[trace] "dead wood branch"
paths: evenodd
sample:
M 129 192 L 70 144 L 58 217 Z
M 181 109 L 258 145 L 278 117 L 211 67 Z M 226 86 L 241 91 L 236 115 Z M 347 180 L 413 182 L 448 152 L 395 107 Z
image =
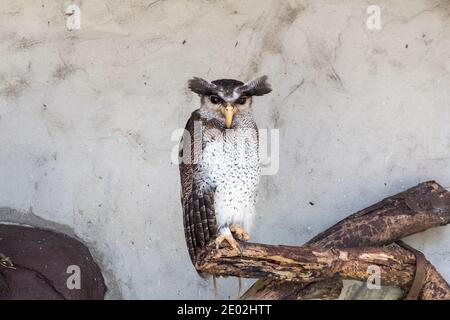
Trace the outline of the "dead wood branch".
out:
M 384 275 L 382 284 L 393 285 L 405 288 L 410 284 L 414 277 L 415 265 L 415 255 L 398 246 L 349 248 L 339 249 L 329 249 L 304 247 L 280 246 L 240 242 L 242 252 L 240 253 L 235 250 L 228 248 L 215 249 L 214 244 L 197 257 L 197 270 L 220 276 L 234 276 L 248 278 L 270 277 L 274 279 L 304 283 L 310 283 L 318 280 L 331 278 L 336 275 L 343 279 L 367 280 L 367 267 L 375 265 L 379 267 Z
M 420 232 L 436 226 L 447 225 L 450 221 L 450 193 L 434 181 L 429 181 L 386 199 L 348 217 L 307 242 L 304 247 L 272 246 L 247 243 L 242 244 L 243 249 L 242 256 L 233 255 L 227 248 L 216 251 L 213 247 L 202 253 L 198 267 L 203 271 L 218 275 L 231 275 L 245 277 L 262 278 L 243 295 L 245 299 L 268 299 L 335 298 L 340 290 L 342 279 L 355 279 L 365 281 L 367 277 L 367 266 L 378 265 L 382 271 L 382 284 L 398 286 L 408 291 L 415 274 L 415 257 L 413 253 L 392 243 L 406 236 Z M 427 262 L 424 284 L 419 299 L 450 299 L 450 288 L 448 284 L 429 262 Z

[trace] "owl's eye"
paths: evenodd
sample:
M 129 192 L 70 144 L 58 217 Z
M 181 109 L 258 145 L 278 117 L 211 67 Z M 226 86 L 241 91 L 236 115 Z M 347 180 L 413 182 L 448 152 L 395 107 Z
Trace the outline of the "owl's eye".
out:
M 242 105 L 246 103 L 247 97 L 243 96 L 239 98 L 236 102 L 238 104 Z
M 211 95 L 210 98 L 211 103 L 216 104 L 221 103 L 222 101 L 222 99 L 218 96 L 214 95 Z

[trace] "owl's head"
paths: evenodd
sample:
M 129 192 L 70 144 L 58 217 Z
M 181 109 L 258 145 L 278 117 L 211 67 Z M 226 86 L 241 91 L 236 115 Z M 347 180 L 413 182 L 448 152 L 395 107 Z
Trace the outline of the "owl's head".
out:
M 231 128 L 233 121 L 233 117 L 238 113 L 247 113 L 251 111 L 252 97 L 264 95 L 272 91 L 270 84 L 267 81 L 267 76 L 263 76 L 246 83 L 232 79 L 222 79 L 209 82 L 203 79 L 195 77 L 188 82 L 188 87 L 194 92 L 201 96 L 201 105 L 200 109 L 215 114 L 215 116 L 224 118 L 226 127 Z

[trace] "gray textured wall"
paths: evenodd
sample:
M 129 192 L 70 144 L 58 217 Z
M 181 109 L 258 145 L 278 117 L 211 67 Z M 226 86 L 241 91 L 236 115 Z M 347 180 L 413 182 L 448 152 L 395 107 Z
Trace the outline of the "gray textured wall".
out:
M 424 180 L 433 179 L 450 188 L 450 55 L 450 4 L 446 0 L 375 1 L 381 8 L 382 30 L 369 30 L 366 26 L 368 1 L 185 1 L 181 0 L 165 1 L 74 1 L 81 6 L 81 29 L 69 32 L 65 27 L 65 9 L 71 1 L 0 1 L 0 206 L 19 210 L 21 214 L 2 210 L 0 219 L 43 225 L 45 220 L 63 230 L 70 229 L 90 246 L 104 270 L 111 290 L 108 297 L 141 298 L 213 298 L 212 284 L 196 277 L 185 248 L 179 200 L 178 168 L 170 161 L 172 130 L 182 127 L 191 111 L 198 106 L 198 98 L 186 89 L 186 80 L 195 74 L 209 79 L 232 77 L 244 80 L 267 73 L 273 85 L 273 94 L 256 99 L 254 110 L 260 127 L 280 129 L 280 168 L 277 175 L 262 177 L 257 218 L 252 236 L 255 241 L 274 243 L 299 244 L 351 213 Z M 441 227 L 407 240 L 423 252 L 450 281 L 450 227 Z M 237 280 L 220 280 L 220 297 L 234 297 L 237 292 Z

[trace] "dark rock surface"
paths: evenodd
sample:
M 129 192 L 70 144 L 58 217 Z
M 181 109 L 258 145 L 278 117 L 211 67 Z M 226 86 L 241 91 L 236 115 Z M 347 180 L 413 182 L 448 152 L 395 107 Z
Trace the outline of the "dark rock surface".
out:
M 48 230 L 16 225 L 0 225 L 0 252 L 3 256 L 0 266 L 0 299 L 66 299 L 70 300 L 97 299 L 103 299 L 107 289 L 100 269 L 93 259 L 87 247 L 77 240 L 66 235 Z M 72 281 L 79 275 L 79 289 Z M 10 260 L 12 267 L 8 266 Z

